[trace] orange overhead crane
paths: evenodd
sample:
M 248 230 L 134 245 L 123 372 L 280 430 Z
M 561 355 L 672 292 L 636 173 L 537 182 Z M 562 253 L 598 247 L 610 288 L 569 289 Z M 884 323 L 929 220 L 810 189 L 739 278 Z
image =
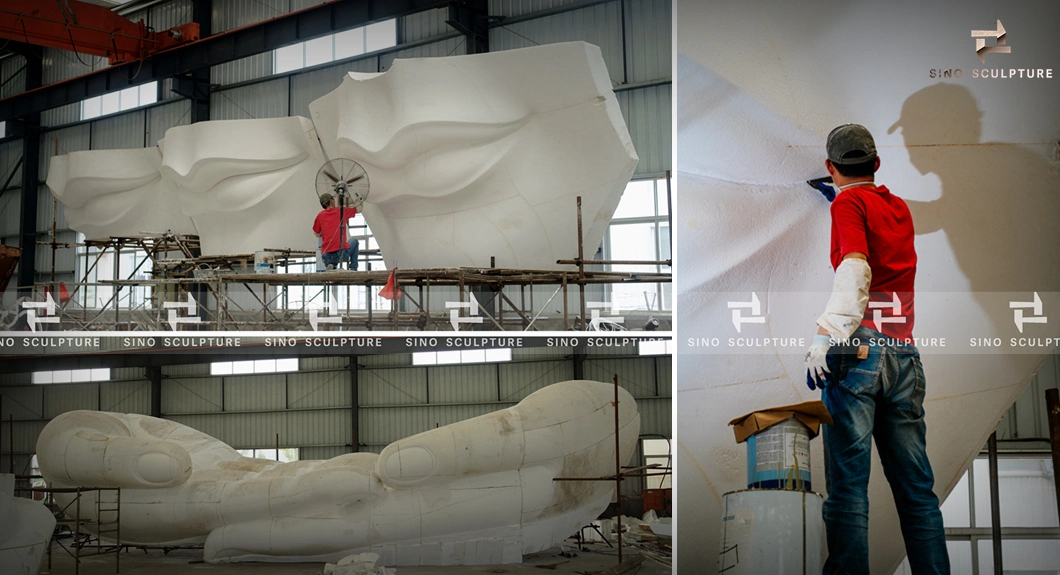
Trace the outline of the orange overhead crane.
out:
M 137 61 L 172 47 L 199 39 L 199 24 L 189 23 L 160 32 L 150 31 L 143 21 L 133 22 L 104 7 L 73 0 L 0 0 L 0 38 L 35 45 L 74 51 L 78 53 L 107 57 L 111 65 Z

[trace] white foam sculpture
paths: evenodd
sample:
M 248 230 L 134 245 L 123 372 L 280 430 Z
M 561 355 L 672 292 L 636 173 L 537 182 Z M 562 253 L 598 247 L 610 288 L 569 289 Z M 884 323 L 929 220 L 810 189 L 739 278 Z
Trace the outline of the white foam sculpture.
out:
M 753 355 L 710 348 L 714 336 L 725 349 L 729 338 L 802 337 L 808 345 L 831 288 L 833 274 L 828 259 L 830 224 L 827 201 L 803 181 L 824 175 L 824 141 L 831 128 L 850 121 L 865 124 L 874 134 L 882 165 L 876 179 L 909 202 L 918 235 L 916 336 L 947 338 L 947 348 L 921 346 L 927 381 L 928 448 L 940 496 L 949 493 L 1014 400 L 1019 396 L 1051 348 L 1015 354 L 969 349 L 969 337 L 1056 337 L 1060 278 L 1060 232 L 1054 221 L 1060 210 L 1060 173 L 1056 170 L 1060 91 L 1057 80 L 973 80 L 972 68 L 1054 67 L 1060 43 L 1051 25 L 1060 18 L 1056 3 L 1029 2 L 997 14 L 985 0 L 961 5 L 967 19 L 954 19 L 948 4 L 921 3 L 893 11 L 874 3 L 764 1 L 752 8 L 732 2 L 680 0 L 676 8 L 679 201 L 674 223 L 680 264 L 676 290 L 683 314 L 678 336 L 677 395 L 678 572 L 710 571 L 719 559 L 723 493 L 746 487 L 745 454 L 726 422 L 756 409 L 820 398 L 804 385 L 803 348 L 771 344 Z M 870 542 L 873 573 L 891 573 L 904 557 L 899 524 L 887 483 L 875 455 L 870 490 Z M 982 65 L 968 29 L 992 29 L 999 14 L 1007 31 L 1011 54 L 988 53 Z M 1032 301 L 1037 290 L 1051 324 L 1026 324 L 1019 334 L 1007 300 Z M 743 323 L 737 333 L 732 314 L 750 316 L 753 291 L 766 323 Z M 814 485 L 824 489 L 822 446 L 814 441 Z M 962 68 L 962 78 L 930 78 L 929 68 Z
M 598 247 L 638 160 L 599 48 L 579 41 L 477 55 L 396 60 L 388 71 L 378 74 L 348 73 L 339 88 L 310 104 L 313 122 L 301 117 L 203 122 L 170 128 L 156 149 L 75 152 L 53 158 L 46 183 L 64 205 L 69 225 L 91 239 L 166 231 L 199 234 L 203 255 L 244 254 L 268 248 L 316 249 L 311 224 L 319 209 L 314 178 L 324 161 L 321 143 L 329 158 L 350 158 L 365 166 L 372 188 L 362 211 L 390 267 L 425 268 L 495 265 L 528 269 L 560 269 L 555 260 L 577 257 L 576 196 L 582 196 L 583 243 L 589 257 Z
M 40 434 L 36 448 L 43 476 L 55 486 L 120 486 L 123 543 L 161 545 L 204 544 L 206 562 L 261 561 L 336 561 L 353 553 L 378 552 L 383 566 L 518 563 L 524 555 L 558 544 L 600 514 L 612 499 L 613 483 L 553 481 L 556 477 L 599 477 L 615 472 L 614 387 L 596 381 L 567 381 L 538 390 L 510 408 L 424 432 L 388 445 L 380 454 L 352 453 L 328 460 L 281 463 L 243 457 L 228 445 L 179 423 L 147 416 L 87 411 L 67 412 L 53 419 Z M 632 395 L 620 389 L 619 410 L 622 462 L 630 460 L 638 440 L 639 416 Z M 95 509 L 90 500 L 81 511 Z
M 68 224 L 91 240 L 112 237 L 138 237 L 165 232 L 199 235 L 203 255 L 248 254 L 266 248 L 316 249 L 316 240 L 310 225 L 319 208 L 313 181 L 324 160 L 310 122 L 303 116 L 254 120 L 211 121 L 170 128 L 156 147 L 142 149 L 78 151 L 52 158 L 46 183 L 63 205 Z
M 576 196 L 582 196 L 585 251 L 590 255 L 596 250 L 638 160 L 599 48 L 581 41 L 476 55 L 396 60 L 386 73 L 349 73 L 338 88 L 308 106 L 329 157 L 350 157 L 363 165 L 371 178 L 371 193 L 363 211 L 388 265 L 410 268 L 489 266 L 493 256 L 498 267 L 557 270 L 556 259 L 571 259 L 577 255 Z
M 0 518 L 4 519 L 0 523 L 0 574 L 35 575 L 40 573 L 44 563 L 48 546 L 56 523 L 55 517 L 41 502 L 26 498 L 13 496 L 14 474 L 0 474 Z

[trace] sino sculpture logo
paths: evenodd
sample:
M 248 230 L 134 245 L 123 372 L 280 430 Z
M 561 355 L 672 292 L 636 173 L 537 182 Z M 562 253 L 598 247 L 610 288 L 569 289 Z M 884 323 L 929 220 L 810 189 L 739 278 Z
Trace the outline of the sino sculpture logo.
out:
M 971 30 L 971 37 L 975 39 L 975 44 L 976 52 L 981 62 L 985 64 L 985 55 L 988 53 L 1011 53 L 1011 47 L 1007 45 L 1007 33 L 999 18 L 996 24 L 996 30 Z M 996 38 L 996 46 L 986 46 L 986 38 Z

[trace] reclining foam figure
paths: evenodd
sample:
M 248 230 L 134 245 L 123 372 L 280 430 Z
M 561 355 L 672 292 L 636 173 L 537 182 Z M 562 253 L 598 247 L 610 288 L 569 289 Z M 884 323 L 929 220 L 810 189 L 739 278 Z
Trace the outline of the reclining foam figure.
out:
M 0 525 L 0 573 L 16 573 L 22 575 L 35 575 L 41 572 L 47 554 L 47 550 L 56 522 L 50 510 L 39 501 L 13 496 L 14 474 L 0 474 L 0 518 L 4 518 Z
M 348 73 L 339 88 L 309 104 L 311 114 L 329 158 L 346 157 L 359 162 L 369 174 L 372 189 L 362 210 L 388 265 L 410 268 L 489 266 L 494 255 L 498 267 L 557 269 L 556 259 L 571 259 L 577 255 L 576 196 L 582 196 L 585 250 L 590 254 L 597 248 L 638 159 L 627 130 L 599 48 L 581 41 L 476 55 L 396 60 L 386 73 Z
M 812 338 L 816 318 L 828 300 L 834 275 L 829 262 L 830 204 L 804 181 L 824 175 L 825 139 L 835 125 L 855 121 L 873 130 L 882 165 L 875 178 L 909 203 L 917 235 L 915 338 L 945 338 L 946 347 L 919 344 L 926 376 L 927 444 L 938 496 L 948 494 L 1051 350 L 1049 346 L 1010 353 L 969 348 L 969 337 L 1020 338 L 1009 301 L 1029 301 L 1037 290 L 1049 310 L 1060 288 L 1060 228 L 1047 222 L 1060 212 L 1060 175 L 1050 163 L 1058 133 L 1057 86 L 1043 84 L 1016 91 L 997 92 L 998 85 L 970 79 L 970 68 L 981 65 L 962 23 L 952 37 L 938 34 L 937 23 L 947 19 L 947 7 L 927 2 L 881 19 L 874 5 L 815 1 L 797 7 L 781 0 L 766 0 L 751 10 L 739 3 L 679 1 L 676 110 L 680 200 L 673 224 L 680 253 L 704 256 L 683 259 L 675 290 L 683 311 L 677 341 L 738 338 Z M 677 471 L 682 507 L 696 510 L 681 516 L 677 572 L 714 567 L 720 554 L 723 493 L 747 487 L 744 448 L 734 442 L 727 420 L 752 410 L 821 398 L 805 386 L 804 347 L 775 344 L 754 352 L 685 345 L 677 352 Z M 869 488 L 871 572 L 893 573 L 904 556 L 899 520 L 882 469 L 875 455 Z M 1049 40 L 1024 48 L 1025 62 L 1057 53 L 1060 42 L 1030 4 L 1016 11 L 1039 29 L 1023 31 Z M 888 42 L 896 29 L 927 41 L 915 50 L 891 50 L 866 67 L 862 52 L 836 48 Z M 923 54 L 965 68 L 964 79 L 929 80 Z M 728 302 L 749 302 L 754 291 L 766 324 L 745 323 L 738 333 L 732 321 L 734 311 L 749 317 L 752 310 L 730 308 Z M 1058 323 L 1048 310 L 1049 324 L 1024 325 L 1025 336 L 1056 336 Z M 821 443 L 812 443 L 815 487 L 824 476 Z
M 192 219 L 183 213 L 178 202 L 175 183 L 161 177 L 162 152 L 159 147 L 141 149 L 77 151 L 51 158 L 46 183 L 63 206 L 66 219 L 70 227 L 84 234 L 87 239 L 106 239 L 110 237 L 139 237 L 169 232 L 176 234 L 194 234 L 198 232 Z
M 388 445 L 380 454 L 352 453 L 324 461 L 275 462 L 243 457 L 228 445 L 179 423 L 147 416 L 87 411 L 66 412 L 50 421 L 36 443 L 42 475 L 54 486 L 121 486 L 122 543 L 159 545 L 204 544 L 206 562 L 255 561 L 333 561 L 356 552 L 379 552 L 385 565 L 491 564 L 519 562 L 522 556 L 558 544 L 601 513 L 612 499 L 613 484 L 606 482 L 552 482 L 555 477 L 598 477 L 615 472 L 613 386 L 599 382 L 569 381 L 542 388 L 510 408 L 424 432 Z M 632 457 L 638 437 L 639 415 L 631 394 L 620 389 L 619 410 L 622 462 Z M 95 508 L 89 501 L 81 510 Z

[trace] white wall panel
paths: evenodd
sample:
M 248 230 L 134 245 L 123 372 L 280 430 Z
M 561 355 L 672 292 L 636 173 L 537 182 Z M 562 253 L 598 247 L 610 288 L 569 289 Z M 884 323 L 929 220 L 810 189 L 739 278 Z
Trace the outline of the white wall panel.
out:
M 385 71 L 391 67 L 395 59 L 403 59 L 433 57 L 455 56 L 466 54 L 465 38 L 461 37 L 427 44 L 380 55 L 380 70 Z
M 346 370 L 331 372 L 293 373 L 287 376 L 288 407 L 292 409 L 301 409 L 317 407 L 327 407 L 346 406 L 350 405 L 350 395 L 349 376 Z
M 666 84 L 618 92 L 616 95 L 639 159 L 634 175 L 660 173 L 672 168 L 671 85 Z
M 180 100 L 169 104 L 153 107 L 146 110 L 147 118 L 147 125 L 146 142 L 147 146 L 155 146 L 160 139 L 164 138 L 167 130 L 176 126 L 187 125 L 191 123 L 191 102 L 187 100 Z
M 573 363 L 570 359 L 569 360 L 548 361 L 521 363 L 504 363 L 500 365 L 500 373 L 501 401 L 511 401 L 518 402 L 531 393 L 551 384 L 573 379 Z
M 167 418 L 172 414 L 210 412 L 220 412 L 222 405 L 222 394 L 220 378 L 196 377 L 164 377 L 162 383 L 162 412 Z
M 426 368 L 419 367 L 402 369 L 361 370 L 358 375 L 359 395 L 359 406 L 423 404 L 427 402 L 426 375 Z
M 0 98 L 5 98 L 25 91 L 25 70 L 22 70 L 26 63 L 25 56 L 13 55 L 0 60 L 0 79 L 6 82 L 0 89 Z
M 394 408 L 374 408 L 362 410 L 359 419 L 359 442 L 369 444 L 388 444 L 392 442 L 433 428 L 427 409 L 422 407 L 396 407 Z
M 439 367 L 431 367 L 428 372 L 430 403 L 463 403 L 489 401 L 497 401 L 497 364 L 479 364 L 477 365 L 467 365 Z
M 619 2 L 610 2 L 585 8 L 492 28 L 490 32 L 490 51 L 497 51 L 527 47 L 543 44 L 572 41 L 586 41 L 600 47 L 611 78 L 614 84 L 624 83 L 622 34 Z
M 4 422 L 8 421 L 9 417 L 13 416 L 15 420 L 38 419 L 43 418 L 43 388 L 39 386 L 29 386 L 15 387 L 0 387 L 0 392 L 3 396 L 3 409 L 0 413 Z
M 226 411 L 255 411 L 286 408 L 286 383 L 284 375 L 247 375 L 224 377 L 224 406 Z
M 307 445 L 348 444 L 351 439 L 351 418 L 349 410 L 323 410 L 319 411 L 292 412 L 285 414 L 281 414 L 287 423 L 285 433 L 280 436 L 281 445 L 288 445 L 292 446 Z
M 47 385 L 43 387 L 44 393 L 43 401 L 45 418 L 49 419 L 66 412 L 76 410 L 96 410 L 99 406 L 99 383 L 82 383 L 76 384 Z
M 286 117 L 288 113 L 288 81 L 286 77 L 278 79 L 227 90 L 215 92 L 211 95 L 211 120 L 223 120 Z
M 150 381 L 128 381 L 126 382 L 112 382 L 100 384 L 100 410 L 121 413 L 127 413 L 150 414 Z
M 146 110 L 138 110 L 115 115 L 91 123 L 91 149 L 95 150 L 108 149 L 128 149 L 144 147 L 144 139 Z

